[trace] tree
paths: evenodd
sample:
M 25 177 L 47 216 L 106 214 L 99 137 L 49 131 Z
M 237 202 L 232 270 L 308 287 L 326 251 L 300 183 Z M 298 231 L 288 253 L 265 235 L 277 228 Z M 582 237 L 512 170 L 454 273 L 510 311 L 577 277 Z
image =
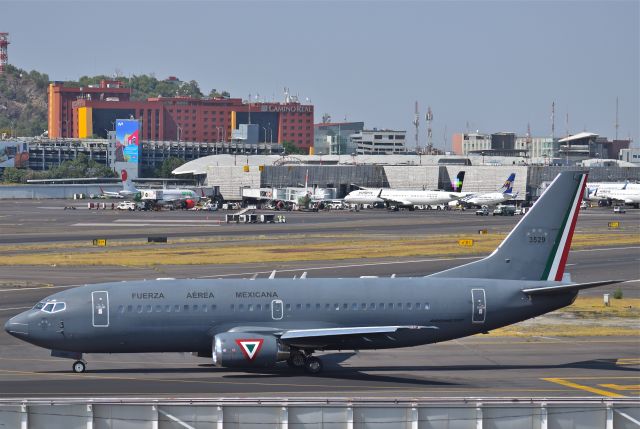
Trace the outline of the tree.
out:
M 157 177 L 168 178 L 173 176 L 172 171 L 182 165 L 186 162 L 184 159 L 176 157 L 169 157 L 163 161 L 162 165 L 156 170 Z
M 295 154 L 302 155 L 307 154 L 305 150 L 296 146 L 293 142 L 287 141 L 283 141 L 282 145 L 285 153 L 290 155 L 291 154 Z
M 203 96 L 198 84 L 195 80 L 192 80 L 188 82 L 183 82 L 179 87 L 177 91 L 177 95 L 181 96 L 185 96 L 197 98 L 202 98 Z

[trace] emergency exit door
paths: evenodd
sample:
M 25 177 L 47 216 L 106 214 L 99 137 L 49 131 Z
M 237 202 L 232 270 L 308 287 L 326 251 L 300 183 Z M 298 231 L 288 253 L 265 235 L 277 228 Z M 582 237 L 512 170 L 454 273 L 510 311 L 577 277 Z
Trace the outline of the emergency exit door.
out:
M 486 316 L 486 306 L 485 289 L 471 289 L 472 297 L 472 303 L 473 307 L 472 322 L 475 323 L 484 323 Z
M 94 327 L 109 327 L 109 308 L 108 291 L 93 291 L 92 294 L 92 311 L 93 315 L 92 319 L 92 323 Z
M 283 317 L 283 304 L 282 300 L 272 300 L 272 319 L 275 320 L 281 320 Z

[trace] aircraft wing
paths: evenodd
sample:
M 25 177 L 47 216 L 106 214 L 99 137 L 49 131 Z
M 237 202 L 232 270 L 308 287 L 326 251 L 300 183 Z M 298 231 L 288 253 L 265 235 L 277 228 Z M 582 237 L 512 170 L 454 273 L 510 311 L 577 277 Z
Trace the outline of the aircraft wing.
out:
M 551 286 L 547 286 L 536 288 L 523 289 L 522 292 L 530 296 L 543 295 L 549 295 L 574 291 L 612 284 L 623 282 L 625 280 L 607 280 L 603 281 L 584 283 L 564 284 Z
M 373 340 L 376 336 L 383 335 L 390 339 L 392 339 L 394 333 L 405 331 L 413 331 L 427 329 L 440 329 L 435 326 L 373 326 L 369 327 L 322 328 L 318 329 L 287 330 L 280 337 L 281 341 L 287 344 L 301 346 L 321 346 L 339 343 L 342 339 L 360 336 Z
M 393 204 L 406 205 L 404 206 L 413 205 L 412 201 L 397 199 L 381 196 L 381 192 L 378 196 L 378 198 L 380 198 L 385 201 Z

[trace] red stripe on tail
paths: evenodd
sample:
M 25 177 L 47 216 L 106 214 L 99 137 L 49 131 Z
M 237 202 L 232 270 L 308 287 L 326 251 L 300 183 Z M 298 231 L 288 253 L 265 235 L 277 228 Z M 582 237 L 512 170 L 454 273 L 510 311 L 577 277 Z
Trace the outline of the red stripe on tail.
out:
M 569 232 L 565 244 L 561 258 L 555 278 L 556 281 L 561 281 L 564 273 L 566 262 L 568 258 L 568 254 L 571 246 L 571 243 L 577 221 L 578 216 L 587 181 L 588 174 L 583 174 L 583 183 L 580 189 L 573 218 L 572 218 Z

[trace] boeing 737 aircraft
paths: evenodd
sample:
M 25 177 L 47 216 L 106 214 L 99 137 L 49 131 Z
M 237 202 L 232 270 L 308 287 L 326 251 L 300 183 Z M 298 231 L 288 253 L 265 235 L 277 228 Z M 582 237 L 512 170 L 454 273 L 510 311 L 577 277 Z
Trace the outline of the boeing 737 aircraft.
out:
M 608 189 L 600 191 L 599 189 L 595 192 L 601 197 L 612 200 L 617 201 L 623 202 L 626 204 L 631 204 L 638 205 L 640 202 L 640 189 L 636 188 L 628 188 L 628 180 L 621 189 Z
M 579 290 L 617 282 L 572 283 L 564 271 L 587 177 L 583 172 L 561 172 L 535 204 L 492 254 L 478 261 L 419 278 L 265 279 L 223 279 L 132 281 L 87 285 L 55 293 L 7 322 L 4 329 L 17 338 L 51 350 L 52 356 L 74 358 L 73 372 L 85 372 L 84 353 L 196 352 L 200 357 L 211 357 L 216 366 L 251 369 L 271 367 L 282 361 L 316 375 L 322 370 L 322 361 L 312 353 L 318 351 L 396 348 L 435 343 L 486 332 L 544 314 L 571 304 Z
M 494 192 L 482 194 L 474 194 L 461 199 L 461 201 L 467 204 L 477 206 L 488 205 L 496 205 L 506 201 L 514 199 L 518 196 L 512 192 L 515 179 L 515 173 L 511 173 L 501 188 Z
M 366 204 L 385 203 L 396 206 L 413 208 L 414 205 L 434 205 L 445 204 L 468 195 L 468 193 L 461 193 L 462 189 L 465 171 L 462 171 L 457 174 L 456 180 L 453 184 L 453 192 L 443 191 L 419 190 L 402 190 L 378 188 L 379 189 L 359 189 L 351 192 L 345 196 L 344 201 L 349 204 Z

